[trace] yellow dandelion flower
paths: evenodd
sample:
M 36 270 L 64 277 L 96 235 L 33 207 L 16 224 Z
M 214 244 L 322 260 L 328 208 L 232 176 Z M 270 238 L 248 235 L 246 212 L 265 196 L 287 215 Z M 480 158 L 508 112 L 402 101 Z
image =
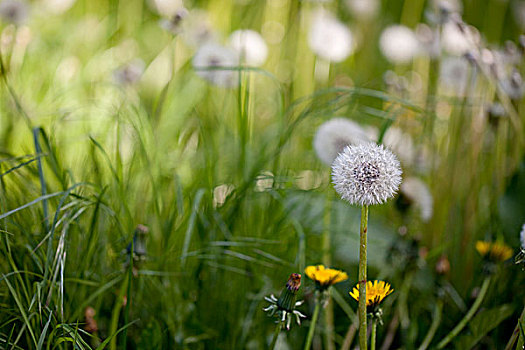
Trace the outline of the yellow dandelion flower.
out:
M 513 254 L 513 249 L 501 242 L 493 242 L 495 243 L 480 241 L 476 241 L 476 249 L 482 257 L 488 257 L 489 260 L 496 262 L 502 262 L 507 260 L 511 258 Z
M 394 291 L 389 283 L 382 281 L 374 280 L 376 281 L 368 281 L 366 287 L 366 297 L 367 301 L 366 303 L 367 307 L 374 307 L 378 305 L 390 294 Z M 357 284 L 353 291 L 349 293 L 356 301 L 359 301 L 359 284 Z
M 348 279 L 348 275 L 344 272 L 339 270 L 334 269 L 326 268 L 322 265 L 318 265 L 316 266 L 310 266 L 306 267 L 305 272 L 308 277 L 314 281 L 319 288 L 325 289 L 334 284 L 344 281 Z

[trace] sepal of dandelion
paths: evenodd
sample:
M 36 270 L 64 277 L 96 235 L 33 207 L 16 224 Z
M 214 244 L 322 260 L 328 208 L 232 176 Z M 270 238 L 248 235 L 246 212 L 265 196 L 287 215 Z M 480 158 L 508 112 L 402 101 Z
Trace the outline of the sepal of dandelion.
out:
M 521 248 L 517 255 L 515 257 L 515 264 L 518 265 L 522 265 L 522 268 L 525 272 L 525 249 L 523 248 Z
M 275 322 L 284 324 L 287 330 L 290 330 L 292 318 L 295 317 L 297 323 L 300 327 L 301 322 L 300 318 L 306 318 L 306 316 L 294 308 L 301 306 L 304 301 L 296 301 L 296 294 L 301 284 L 301 275 L 296 273 L 290 275 L 289 279 L 282 291 L 280 297 L 276 298 L 273 294 L 268 297 L 264 297 L 264 300 L 271 304 L 267 307 L 263 308 L 263 311 L 267 312 L 270 317 L 275 315 L 279 319 Z

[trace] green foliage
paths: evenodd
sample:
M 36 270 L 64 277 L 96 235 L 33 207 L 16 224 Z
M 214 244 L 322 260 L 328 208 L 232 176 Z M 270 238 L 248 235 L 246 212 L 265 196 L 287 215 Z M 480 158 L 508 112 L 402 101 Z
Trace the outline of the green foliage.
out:
M 512 315 L 513 311 L 513 307 L 510 305 L 502 305 L 500 306 L 489 309 L 481 310 L 468 324 L 471 334 L 459 337 L 455 343 L 456 349 L 471 349 L 485 336 L 503 321 Z
M 383 206 L 369 208 L 369 277 L 388 280 L 396 291 L 383 304 L 385 327 L 378 327 L 378 344 L 390 339 L 390 348 L 416 348 L 426 339 L 431 349 L 467 314 L 471 294 L 483 281 L 482 262 L 474 248 L 475 241 L 502 239 L 516 249 L 523 216 L 524 99 L 506 100 L 497 81 L 479 69 L 469 83 L 474 95 L 452 96 L 439 79 L 439 66 L 444 58 L 416 57 L 410 64 L 391 64 L 382 57 L 377 46 L 381 29 L 394 22 L 414 27 L 432 10 L 430 2 L 385 2 L 375 21 L 351 15 L 342 0 L 322 4 L 352 29 L 359 47 L 353 56 L 341 63 L 324 63 L 307 47 L 308 28 L 312 10 L 321 5 L 311 1 L 254 1 L 212 0 L 184 1 L 189 10 L 206 9 L 219 38 L 238 28 L 251 28 L 282 39 L 270 44 L 270 56 L 262 68 L 232 67 L 240 75 L 238 88 L 214 87 L 198 76 L 191 63 L 196 48 L 185 42 L 183 34 L 172 35 L 157 24 L 164 18 L 141 0 L 117 1 L 79 0 L 63 14 L 46 12 L 42 1 L 33 1 L 30 19 L 19 26 L 0 20 L 0 348 L 33 349 L 161 348 L 166 349 L 265 349 L 276 325 L 260 310 L 267 305 L 263 298 L 280 290 L 291 272 L 302 273 L 305 265 L 322 263 L 327 250 L 332 265 L 348 272 L 350 279 L 334 288 L 334 341 L 337 348 L 351 348 L 356 304 L 347 294 L 357 281 L 359 210 L 337 199 L 330 182 L 330 169 L 317 159 L 311 143 L 318 126 L 334 117 L 347 118 L 377 133 L 377 141 L 385 141 L 392 130 L 402 130 L 401 141 L 410 140 L 419 161 L 403 163 L 404 177 L 420 177 L 433 195 L 433 218 L 423 221 L 418 208 L 399 197 Z M 459 348 L 477 346 L 495 350 L 508 340 L 516 313 L 523 308 L 525 277 L 520 268 L 507 262 L 499 265 L 482 308 L 455 343 Z M 517 41 L 519 30 L 508 2 L 494 1 L 464 3 L 465 20 L 479 27 L 487 49 L 503 45 L 505 40 Z M 143 60 L 146 70 L 137 83 L 123 86 L 114 81 L 114 72 L 137 57 Z M 314 285 L 304 276 L 299 298 L 307 301 L 299 310 L 312 317 Z M 279 339 L 294 349 L 303 347 L 307 327 L 295 327 Z M 495 124 L 486 116 L 486 105 L 506 101 L 507 113 Z M 134 230 L 140 223 L 150 228 L 144 242 L 146 253 L 135 252 Z M 384 83 L 387 70 L 411 88 Z M 441 256 L 450 263 L 448 271 L 435 272 Z M 323 250 L 323 236 L 328 232 L 332 246 Z M 440 321 L 433 324 L 432 315 L 440 314 Z M 320 316 L 319 333 L 325 335 Z

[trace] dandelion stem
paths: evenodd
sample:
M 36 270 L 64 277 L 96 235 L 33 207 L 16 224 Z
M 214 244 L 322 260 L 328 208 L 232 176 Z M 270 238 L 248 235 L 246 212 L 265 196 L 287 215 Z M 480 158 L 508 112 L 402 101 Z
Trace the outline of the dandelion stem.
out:
M 128 325 L 130 309 L 131 301 L 131 292 L 133 273 L 132 275 L 133 269 L 134 248 L 134 240 L 132 237 L 129 258 L 129 262 L 128 279 L 127 290 L 126 303 L 124 315 L 124 323 L 126 326 Z M 127 339 L 127 326 L 123 331 L 123 349 L 126 349 Z
M 372 324 L 371 337 L 371 350 L 375 350 L 376 348 L 376 340 L 377 324 L 377 320 L 373 320 Z
M 269 348 L 270 350 L 274 350 L 279 335 L 282 327 L 282 322 L 279 322 L 276 327 L 274 333 L 272 340 L 272 341 Z
M 305 350 L 309 350 L 311 346 L 313 338 L 315 331 L 316 324 L 320 310 L 320 303 L 321 305 L 320 298 L 317 291 L 316 293 L 315 304 L 315 306 L 314 311 L 311 322 L 309 330 L 307 337 L 306 343 L 304 348 Z
M 453 338 L 459 334 L 459 333 L 471 319 L 480 307 L 483 300 L 486 294 L 491 280 L 491 276 L 487 276 L 483 282 L 481 289 L 477 297 L 472 306 L 465 316 L 449 334 L 437 345 L 437 349 L 441 349 L 445 347 Z
M 360 349 L 367 350 L 367 342 L 366 297 L 367 269 L 367 237 L 368 215 L 368 205 L 363 205 L 361 213 L 360 238 L 359 267 L 359 273 L 358 277 L 359 285 L 359 339 Z
M 330 234 L 332 201 L 332 196 L 331 194 L 327 196 L 324 215 L 323 249 L 323 264 L 328 267 L 331 265 L 331 239 Z M 324 309 L 324 319 L 326 332 L 325 333 L 325 346 L 327 350 L 335 350 L 334 339 L 334 304 L 330 293 L 327 293 L 327 301 Z

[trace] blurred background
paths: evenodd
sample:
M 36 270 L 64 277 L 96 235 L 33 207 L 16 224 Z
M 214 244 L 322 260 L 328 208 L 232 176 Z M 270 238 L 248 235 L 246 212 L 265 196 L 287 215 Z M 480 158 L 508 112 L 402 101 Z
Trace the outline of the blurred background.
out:
M 401 160 L 404 180 L 398 196 L 384 205 L 369 208 L 369 278 L 387 280 L 396 290 L 384 303 L 384 325 L 378 328 L 378 349 L 410 349 L 432 347 L 456 325 L 478 297 L 482 283 L 489 275 L 492 282 L 474 319 L 448 346 L 459 349 L 505 349 L 523 311 L 525 274 L 513 258 L 525 245 L 521 227 L 525 223 L 524 100 L 525 1 L 511 0 L 425 1 L 331 0 L 184 0 L 1 0 L 0 5 L 0 239 L 0 346 L 10 348 L 202 349 L 267 349 L 276 321 L 263 313 L 264 295 L 279 294 L 291 272 L 303 273 L 305 266 L 323 263 L 347 272 L 350 279 L 335 286 L 314 338 L 313 349 L 353 349 L 357 303 L 347 294 L 357 282 L 360 209 L 341 201 L 330 183 L 330 164 L 343 147 L 363 140 L 386 144 Z M 299 297 L 307 302 L 299 308 L 309 318 L 279 337 L 278 349 L 302 349 L 313 309 L 314 283 L 304 275 Z M 497 242 L 507 249 L 500 260 L 479 255 L 476 241 Z

